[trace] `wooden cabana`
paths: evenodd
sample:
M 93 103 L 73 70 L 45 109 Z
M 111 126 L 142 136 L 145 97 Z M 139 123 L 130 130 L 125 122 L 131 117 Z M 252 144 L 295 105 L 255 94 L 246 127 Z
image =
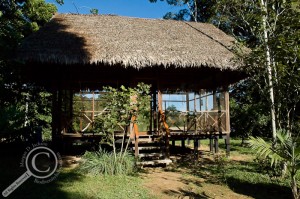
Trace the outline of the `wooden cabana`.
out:
M 59 14 L 54 16 L 52 20 L 41 29 L 25 39 L 18 52 L 18 59 L 25 64 L 23 74 L 27 81 L 32 81 L 49 89 L 53 93 L 52 130 L 52 139 L 66 137 L 73 133 L 75 137 L 92 136 L 86 134 L 71 132 L 68 127 L 73 119 L 74 94 L 88 91 L 94 96 L 104 86 L 135 86 L 139 81 L 152 85 L 151 119 L 147 132 L 135 132 L 136 145 L 138 145 L 138 138 L 155 136 L 160 132 L 159 122 L 166 113 L 166 103 L 171 103 L 164 99 L 164 94 L 186 94 L 186 104 L 194 103 L 194 107 L 185 109 L 186 113 L 194 112 L 193 119 L 187 118 L 184 128 L 168 124 L 169 129 L 164 128 L 166 137 L 165 141 L 166 147 L 164 158 L 168 158 L 168 151 L 169 141 L 182 140 L 187 138 L 195 140 L 195 148 L 199 139 L 209 138 L 217 143 L 218 138 L 226 138 L 227 149 L 229 152 L 229 135 L 230 131 L 229 112 L 229 102 L 228 85 L 236 82 L 245 76 L 239 69 L 240 62 L 233 53 L 234 39 L 210 24 L 168 20 L 134 18 L 108 15 L 87 15 Z M 90 111 L 92 115 L 89 119 L 93 122 L 93 115 L 97 114 L 95 107 L 95 97 L 90 100 L 93 105 Z M 194 93 L 193 99 L 189 99 L 189 93 Z M 136 156 L 142 155 L 136 149 Z M 168 120 L 164 120 L 162 125 L 167 124 Z M 208 105 L 209 98 L 212 104 Z

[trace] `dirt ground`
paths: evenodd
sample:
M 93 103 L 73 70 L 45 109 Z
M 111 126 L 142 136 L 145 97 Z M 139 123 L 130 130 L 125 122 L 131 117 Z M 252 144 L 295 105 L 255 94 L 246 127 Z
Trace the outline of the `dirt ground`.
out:
M 170 171 L 165 171 L 165 169 L 157 167 L 158 168 L 147 168 L 145 173 L 141 175 L 144 180 L 143 186 L 147 188 L 150 192 L 150 193 L 158 198 L 166 199 L 183 198 L 181 199 L 200 198 L 204 198 L 227 199 L 235 199 L 233 198 L 242 199 L 248 199 L 252 197 L 250 197 L 235 193 L 227 187 L 216 184 L 210 184 L 205 182 L 205 180 L 191 175 L 187 174 L 183 171 L 178 171 L 174 172 Z
M 226 185 L 214 184 L 208 182 L 204 179 L 190 173 L 184 169 L 172 169 L 172 165 L 171 168 L 153 167 L 148 167 L 144 168 L 144 173 L 141 174 L 141 177 L 145 180 L 143 186 L 149 190 L 151 194 L 157 198 L 166 199 L 199 199 L 203 198 L 226 199 L 249 199 L 253 197 L 246 196 L 236 193 L 228 187 Z M 234 161 L 248 161 L 249 157 L 248 156 L 239 154 L 240 155 L 231 155 L 230 159 Z M 200 151 L 209 151 L 209 149 L 206 145 L 200 148 Z M 206 156 L 204 155 L 206 159 L 213 158 L 210 156 Z M 178 159 L 178 156 L 174 157 Z
M 228 199 L 249 199 L 253 197 L 246 196 L 236 193 L 226 186 L 218 184 L 212 184 L 208 182 L 204 179 L 194 175 L 192 175 L 184 169 L 178 169 L 175 164 L 174 166 L 166 167 L 167 168 L 159 167 L 145 167 L 140 175 L 144 182 L 143 185 L 155 198 L 162 199 L 190 199 L 194 198 L 196 199 L 201 198 Z M 80 158 L 73 156 L 63 156 L 63 167 L 72 169 L 77 166 Z M 233 155 L 230 159 L 238 161 L 242 161 L 247 159 L 249 157 L 241 155 L 237 156 Z M 209 150 L 206 148 L 201 148 L 201 150 Z M 177 156 L 172 158 L 178 158 Z

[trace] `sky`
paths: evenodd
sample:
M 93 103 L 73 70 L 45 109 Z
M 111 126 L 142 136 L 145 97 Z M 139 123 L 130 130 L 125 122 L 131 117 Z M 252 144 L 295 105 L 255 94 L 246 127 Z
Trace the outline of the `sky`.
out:
M 137 17 L 142 18 L 161 18 L 168 12 L 175 12 L 185 7 L 173 6 L 169 5 L 164 1 L 157 0 L 157 3 L 151 3 L 147 0 L 64 0 L 64 5 L 61 6 L 54 1 L 56 0 L 46 0 L 46 2 L 53 3 L 57 6 L 59 13 L 73 13 L 88 14 L 90 13 L 90 9 L 94 8 L 99 10 L 99 14 L 113 14 L 121 16 Z

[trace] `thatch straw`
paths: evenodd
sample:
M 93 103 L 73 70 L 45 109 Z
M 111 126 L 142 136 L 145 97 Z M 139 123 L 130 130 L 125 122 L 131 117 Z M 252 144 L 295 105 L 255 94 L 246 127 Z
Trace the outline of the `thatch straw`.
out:
M 157 66 L 170 67 L 215 67 L 213 68 L 236 70 L 237 64 L 233 61 L 234 55 L 230 49 L 232 48 L 234 39 L 210 24 L 177 21 L 169 20 L 145 19 L 124 17 L 107 15 L 86 15 L 58 14 L 44 27 L 26 39 L 19 50 L 18 58 L 24 61 L 28 61 L 40 63 L 69 64 L 82 64 L 109 65 L 120 65 L 124 67 L 133 67 L 139 69 L 145 67 Z

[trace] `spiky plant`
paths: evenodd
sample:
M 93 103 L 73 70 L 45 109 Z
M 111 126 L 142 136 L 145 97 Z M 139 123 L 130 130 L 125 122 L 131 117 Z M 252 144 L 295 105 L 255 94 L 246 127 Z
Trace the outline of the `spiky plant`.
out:
M 258 156 L 265 158 L 269 158 L 271 166 L 275 166 L 282 162 L 286 165 L 287 170 L 290 175 L 290 184 L 294 198 L 299 199 L 300 197 L 300 193 L 296 179 L 296 175 L 300 168 L 300 147 L 298 146 L 296 141 L 292 138 L 290 134 L 285 131 L 281 130 L 277 132 L 277 142 L 275 146 L 272 146 L 272 144 L 267 142 L 258 136 L 257 138 L 250 136 L 250 144 L 251 148 L 255 151 Z

